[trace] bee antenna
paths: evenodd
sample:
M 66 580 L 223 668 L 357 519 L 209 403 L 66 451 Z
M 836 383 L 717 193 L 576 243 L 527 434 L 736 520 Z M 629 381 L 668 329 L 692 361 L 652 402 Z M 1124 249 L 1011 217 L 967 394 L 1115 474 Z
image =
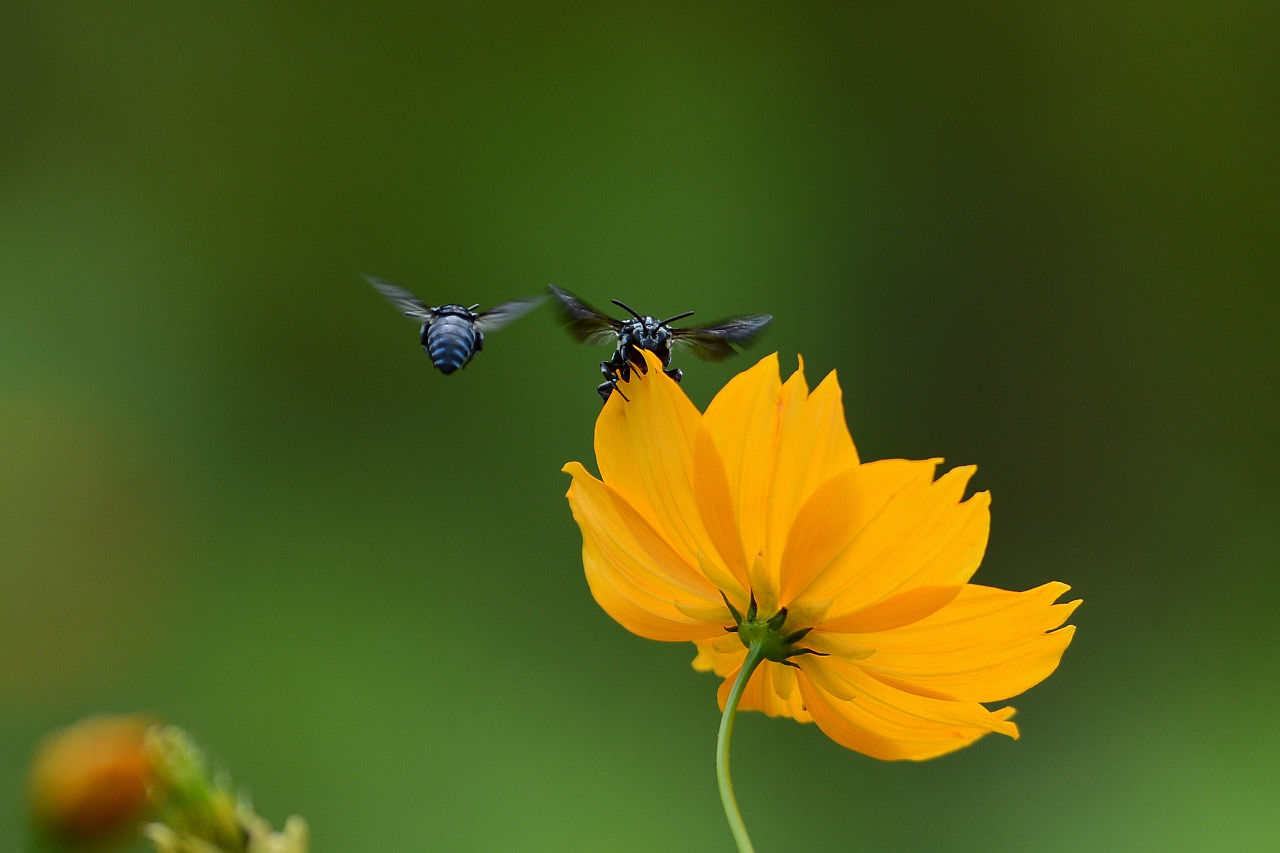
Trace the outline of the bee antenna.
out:
M 621 301 L 615 299 L 611 301 L 631 314 L 638 320 L 643 321 L 643 318 L 638 313 Z
M 679 314 L 662 321 L 662 325 L 667 325 L 674 321 L 682 319 L 693 315 L 696 312 L 690 311 L 680 314 Z

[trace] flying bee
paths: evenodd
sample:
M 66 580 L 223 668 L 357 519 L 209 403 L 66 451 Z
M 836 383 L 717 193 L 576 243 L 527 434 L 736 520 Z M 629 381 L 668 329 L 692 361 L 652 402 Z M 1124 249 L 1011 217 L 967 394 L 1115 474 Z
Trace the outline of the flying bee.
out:
M 467 307 L 457 304 L 447 304 L 431 308 L 408 290 L 369 276 L 362 276 L 390 302 L 407 316 L 422 323 L 420 335 L 421 343 L 437 369 L 447 375 L 466 365 L 483 346 L 484 333 L 498 329 L 525 314 L 544 301 L 545 297 L 537 297 L 506 302 L 484 312 L 476 313 L 477 305 Z
M 647 350 L 658 356 L 667 375 L 679 383 L 683 374 L 679 368 L 669 368 L 673 347 L 686 349 L 696 357 L 708 361 L 719 361 L 736 354 L 735 346 L 746 346 L 752 343 L 772 319 L 771 315 L 761 314 L 738 316 L 706 325 L 690 327 L 672 327 L 671 323 L 689 316 L 695 312 L 686 312 L 662 320 L 642 315 L 617 299 L 611 301 L 630 314 L 633 319 L 620 320 L 603 313 L 576 296 L 552 284 L 549 289 L 556 298 L 556 307 L 569 333 L 580 342 L 592 344 L 615 343 L 617 347 L 611 358 L 601 363 L 601 370 L 606 380 L 596 389 L 606 403 L 611 392 L 616 391 L 626 399 L 616 383 L 628 380 L 633 366 L 644 371 L 644 361 L 639 351 Z

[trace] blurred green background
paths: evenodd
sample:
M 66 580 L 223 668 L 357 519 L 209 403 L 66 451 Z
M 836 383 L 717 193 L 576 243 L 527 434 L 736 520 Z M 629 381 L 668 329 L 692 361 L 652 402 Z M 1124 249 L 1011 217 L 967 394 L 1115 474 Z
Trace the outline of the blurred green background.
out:
M 862 457 L 932 457 L 980 465 L 976 486 L 994 492 L 994 536 L 978 581 L 1019 590 L 1061 579 L 1083 598 L 1077 638 L 1057 675 L 1015 702 L 1023 740 L 993 739 L 929 764 L 884 764 L 837 747 L 813 727 L 751 714 L 739 720 L 733 764 L 743 810 L 760 851 L 1267 850 L 1280 834 L 1280 741 L 1275 734 L 1280 490 L 1276 443 L 1280 243 L 1280 8 L 1273 4 L 959 4 L 58 3 L 9 1 L 0 10 L 0 850 L 21 848 L 23 769 L 41 733 L 91 712 L 148 710 L 186 726 L 274 822 L 304 814 L 320 851 L 705 851 L 731 849 L 714 782 L 715 680 L 690 670 L 693 647 L 640 641 L 611 622 L 588 596 L 560 465 L 590 458 L 600 350 L 573 344 L 544 309 L 494 335 L 476 362 L 449 378 L 433 371 L 410 325 L 358 278 L 360 270 L 410 286 L 431 302 L 495 303 L 562 285 L 601 305 L 616 296 L 649 313 L 774 313 L 775 323 L 754 353 L 717 366 L 681 360 L 697 404 L 764 353 L 803 354 L 811 380 L 838 369 Z

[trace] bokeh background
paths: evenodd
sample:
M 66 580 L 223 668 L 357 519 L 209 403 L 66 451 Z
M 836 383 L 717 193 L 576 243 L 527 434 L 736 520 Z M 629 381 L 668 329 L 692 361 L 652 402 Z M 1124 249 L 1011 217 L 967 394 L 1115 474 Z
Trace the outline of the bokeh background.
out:
M 681 362 L 698 405 L 763 353 L 803 354 L 811 380 L 837 369 L 863 458 L 936 456 L 981 466 L 975 485 L 994 493 L 993 539 L 978 581 L 1019 590 L 1062 579 L 1084 598 L 1077 639 L 1054 677 L 1015 701 L 1023 731 L 923 765 L 880 763 L 837 747 L 813 727 L 747 714 L 735 736 L 734 772 L 747 822 L 761 851 L 1268 850 L 1280 834 L 1280 740 L 1276 734 L 1278 663 L 1280 293 L 1280 8 L 1273 3 L 896 4 L 9 3 L 0 6 L 0 850 L 23 846 L 23 769 L 42 733 L 92 712 L 146 710 L 186 726 L 277 825 L 291 812 L 309 819 L 318 851 L 706 851 L 731 849 L 714 784 L 715 681 L 688 668 L 693 647 L 644 642 L 611 623 L 588 596 L 560 465 L 589 458 L 601 350 L 571 343 L 545 308 L 497 334 L 462 374 L 438 375 L 416 344 L 416 330 L 358 278 L 360 270 L 401 282 L 430 301 L 492 304 L 560 284 L 601 305 L 618 297 L 649 313 L 773 313 L 777 319 L 757 351 L 720 365 Z

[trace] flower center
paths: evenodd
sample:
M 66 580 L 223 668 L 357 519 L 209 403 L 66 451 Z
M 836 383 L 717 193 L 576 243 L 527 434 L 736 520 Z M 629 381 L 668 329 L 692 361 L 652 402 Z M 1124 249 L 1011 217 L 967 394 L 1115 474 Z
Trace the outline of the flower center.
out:
M 745 615 L 730 602 L 722 591 L 722 597 L 734 620 L 734 626 L 724 628 L 726 632 L 737 633 L 744 647 L 750 649 L 754 647 L 759 648 L 764 659 L 794 667 L 798 666 L 789 658 L 805 654 L 824 656 L 826 654 L 806 648 L 797 648 L 796 644 L 811 631 L 811 627 L 783 633 L 788 608 L 783 607 L 766 619 L 759 619 L 757 603 L 753 591 Z

